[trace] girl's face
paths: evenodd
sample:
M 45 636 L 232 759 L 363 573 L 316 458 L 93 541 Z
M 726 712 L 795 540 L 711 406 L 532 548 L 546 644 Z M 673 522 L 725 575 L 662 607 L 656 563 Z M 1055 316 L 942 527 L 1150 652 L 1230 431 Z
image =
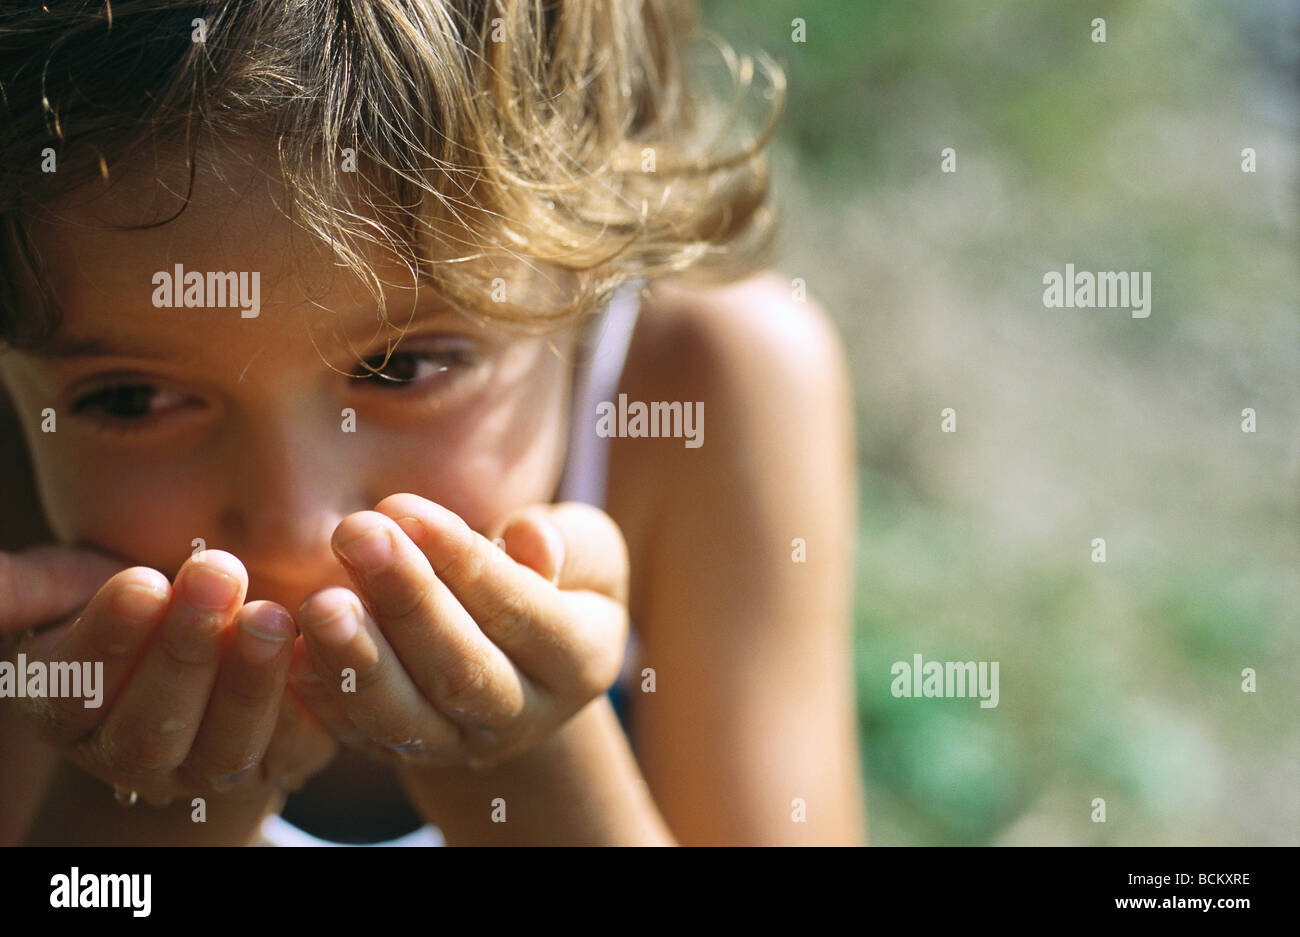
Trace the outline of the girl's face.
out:
M 386 289 L 389 320 L 410 328 L 381 374 L 396 380 L 364 375 L 361 359 L 378 366 L 393 332 L 381 324 L 374 301 L 351 274 L 334 264 L 275 208 L 263 181 L 235 193 L 225 181 L 205 185 L 201 175 L 191 205 L 171 223 L 145 230 L 110 230 L 104 223 L 138 222 L 157 205 L 169 216 L 176 203 L 151 181 L 115 186 L 98 198 L 60 209 L 58 223 L 41 223 L 30 230 L 65 317 L 50 351 L 0 353 L 0 375 L 23 425 L 47 519 L 60 542 L 90 544 L 172 576 L 197 545 L 228 550 L 249 570 L 249 597 L 275 600 L 292 610 L 315 589 L 349 583 L 328 545 L 338 521 L 394 493 L 411 492 L 445 505 L 483 532 L 516 507 L 552 499 L 563 463 L 573 334 L 523 338 L 476 325 L 443 306 L 430 288 Z M 245 318 L 232 298 L 228 307 L 160 308 L 153 305 L 158 272 L 173 274 L 178 263 L 186 273 L 258 273 L 261 306 L 256 318 Z M 375 265 L 387 282 L 401 283 L 405 270 Z

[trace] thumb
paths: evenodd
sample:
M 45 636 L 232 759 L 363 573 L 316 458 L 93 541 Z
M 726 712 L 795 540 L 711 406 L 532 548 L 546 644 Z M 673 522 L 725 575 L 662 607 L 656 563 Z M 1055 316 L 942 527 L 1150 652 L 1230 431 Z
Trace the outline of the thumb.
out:
M 626 544 L 619 526 L 604 511 L 581 502 L 566 502 L 558 504 L 533 505 L 510 515 L 500 527 L 499 541 L 504 541 L 507 554 L 565 590 L 591 590 L 622 602 L 627 600 L 628 578 L 628 558 Z
M 553 584 L 557 584 L 564 568 L 566 549 L 563 537 L 547 516 L 544 508 L 531 508 L 508 518 L 494 539 L 512 559 L 533 570 Z
M 82 548 L 44 545 L 18 553 L 0 552 L 0 636 L 32 628 L 62 619 L 80 610 L 107 580 L 128 566 L 104 554 Z

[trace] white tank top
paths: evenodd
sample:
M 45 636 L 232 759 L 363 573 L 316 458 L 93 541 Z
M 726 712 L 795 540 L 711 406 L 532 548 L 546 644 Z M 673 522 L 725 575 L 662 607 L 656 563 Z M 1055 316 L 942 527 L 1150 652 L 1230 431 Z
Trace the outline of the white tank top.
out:
M 624 284 L 616 291 L 604 313 L 595 318 L 580 342 L 574 374 L 567 455 L 556 500 L 581 502 L 604 508 L 608 462 L 609 439 L 596 434 L 596 407 L 602 401 L 614 401 L 639 311 L 643 280 L 635 280 Z M 278 815 L 268 815 L 261 826 L 262 845 L 283 846 L 332 846 L 351 845 L 321 839 L 291 824 Z M 358 845 L 375 846 L 440 846 L 446 843 L 437 827 L 427 824 L 419 829 L 396 839 Z M 638 649 L 635 633 L 630 633 L 620 683 L 626 684 L 631 678 Z

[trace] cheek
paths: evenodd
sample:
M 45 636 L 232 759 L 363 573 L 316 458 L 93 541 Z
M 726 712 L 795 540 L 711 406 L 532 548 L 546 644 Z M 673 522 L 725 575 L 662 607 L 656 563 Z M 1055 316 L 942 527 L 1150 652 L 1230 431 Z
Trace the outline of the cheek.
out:
M 8 367 L 0 369 L 5 389 L 18 415 L 42 513 L 57 543 L 93 546 L 127 562 L 166 570 L 178 568 L 191 551 L 192 530 L 203 529 L 194 521 L 208 508 L 194 474 L 179 470 L 174 460 L 142 458 L 91 444 L 67 413 L 57 413 L 53 432 L 44 432 L 44 408 L 51 406 L 52 392 L 29 374 L 17 375 Z
M 459 411 L 453 418 L 440 421 L 436 431 L 403 438 L 386 464 L 401 467 L 384 478 L 388 493 L 411 491 L 458 512 L 475 530 L 486 531 L 509 512 L 526 505 L 550 501 L 559 482 L 567 447 L 569 392 L 569 370 L 545 350 L 530 362 L 518 362 L 498 375 L 493 392 Z
M 180 471 L 174 461 L 151 461 L 88 450 L 73 444 L 70 432 L 62 442 L 39 432 L 30 447 L 42 502 L 50 527 L 59 542 L 92 545 L 130 562 L 165 570 L 177 568 L 192 549 L 189 532 L 203 528 L 198 521 L 209 508 L 198 485 L 184 482 L 194 474 Z

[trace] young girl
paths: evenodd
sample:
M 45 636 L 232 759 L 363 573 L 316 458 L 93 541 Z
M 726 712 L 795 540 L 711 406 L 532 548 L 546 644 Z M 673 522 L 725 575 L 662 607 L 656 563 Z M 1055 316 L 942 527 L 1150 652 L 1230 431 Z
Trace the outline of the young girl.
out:
M 58 661 L 100 665 L 103 703 L 39 693 L 0 698 L 0 839 L 6 842 L 141 843 L 378 842 L 654 844 L 860 843 L 865 835 L 854 723 L 849 623 L 855 502 L 848 378 L 841 347 L 823 311 L 793 298 L 789 279 L 761 272 L 773 231 L 762 151 L 776 116 L 752 143 L 726 147 L 726 116 L 688 79 L 693 11 L 676 0 L 319 0 L 307 4 L 123 1 L 64 12 L 37 7 L 0 17 L 0 218 L 4 224 L 0 333 L 5 418 L 0 613 L 4 660 L 51 669 Z M 752 65 L 736 63 L 742 93 Z

